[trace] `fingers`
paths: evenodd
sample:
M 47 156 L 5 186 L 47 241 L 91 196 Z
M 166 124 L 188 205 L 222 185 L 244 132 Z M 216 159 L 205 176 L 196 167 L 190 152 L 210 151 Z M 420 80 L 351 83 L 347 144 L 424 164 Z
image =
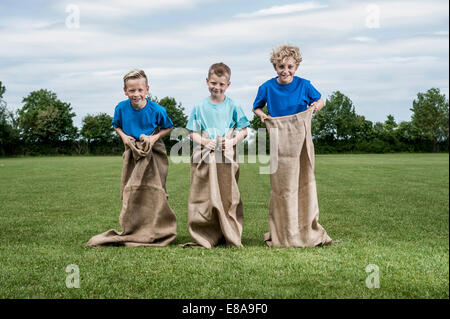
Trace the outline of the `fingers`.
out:
M 229 149 L 229 148 L 233 148 L 237 141 L 234 140 L 236 139 L 224 139 L 221 144 L 221 146 L 222 150 Z
M 319 106 L 317 102 L 314 102 L 310 104 L 310 107 L 314 108 L 313 109 L 313 114 L 320 110 Z
M 211 150 L 214 150 L 216 147 L 216 140 L 211 140 L 204 146 L 207 148 Z
M 157 139 L 157 138 L 152 135 L 149 140 L 150 140 L 150 145 L 151 147 L 156 143 Z
M 133 137 L 129 136 L 125 139 L 123 139 L 124 146 L 125 145 L 127 145 L 129 143 L 134 143 L 135 141 L 135 139 Z

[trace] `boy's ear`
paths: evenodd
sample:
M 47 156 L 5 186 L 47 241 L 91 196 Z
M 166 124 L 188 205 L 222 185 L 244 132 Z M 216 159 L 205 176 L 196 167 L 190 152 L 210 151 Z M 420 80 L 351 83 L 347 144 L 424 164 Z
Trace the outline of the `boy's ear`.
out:
M 124 94 L 127 95 L 127 88 L 125 87 L 122 89 L 124 90 Z

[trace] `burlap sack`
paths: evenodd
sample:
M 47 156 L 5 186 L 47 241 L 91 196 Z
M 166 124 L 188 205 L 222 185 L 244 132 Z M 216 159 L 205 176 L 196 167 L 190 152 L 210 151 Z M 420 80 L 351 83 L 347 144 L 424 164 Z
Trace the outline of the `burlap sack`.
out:
M 176 217 L 168 203 L 168 197 L 165 186 L 168 169 L 168 160 L 164 144 L 160 139 L 150 148 L 149 136 L 141 135 L 139 141 L 129 142 L 123 155 L 123 165 L 121 187 L 122 208 L 119 219 L 122 230 L 120 233 L 113 229 L 92 237 L 86 245 L 91 246 L 115 245 L 136 246 L 165 246 L 176 239 Z
M 217 150 L 210 150 L 195 144 L 193 154 L 191 158 L 190 175 L 191 181 L 188 208 L 188 231 L 195 243 L 188 243 L 182 246 L 211 248 L 222 242 L 230 246 L 242 247 L 241 240 L 243 225 L 243 206 L 238 188 L 239 170 L 239 164 L 237 158 L 236 147 L 223 151 L 219 149 L 223 138 L 217 138 Z M 227 133 L 226 138 L 231 138 L 233 134 L 233 129 Z M 201 136 L 208 137 L 204 130 Z
M 291 116 L 275 117 L 269 117 L 265 121 L 266 126 L 269 130 L 271 145 L 277 145 L 277 150 L 271 150 L 271 170 L 270 181 L 272 189 L 269 206 L 269 232 L 265 234 L 264 239 L 268 246 L 279 247 L 309 247 L 319 245 L 327 245 L 333 243 L 325 230 L 318 222 L 319 212 L 315 178 L 314 173 L 314 164 L 315 160 L 314 149 L 311 133 L 311 120 L 313 107 L 305 111 Z

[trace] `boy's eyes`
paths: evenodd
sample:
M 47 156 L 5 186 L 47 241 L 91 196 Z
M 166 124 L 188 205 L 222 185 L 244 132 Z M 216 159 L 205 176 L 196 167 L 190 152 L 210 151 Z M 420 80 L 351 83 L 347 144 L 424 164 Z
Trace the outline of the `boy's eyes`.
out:
M 284 65 L 279 65 L 278 68 L 283 69 L 287 66 Z M 287 68 L 290 69 L 294 69 L 294 66 L 292 65 L 288 65 Z

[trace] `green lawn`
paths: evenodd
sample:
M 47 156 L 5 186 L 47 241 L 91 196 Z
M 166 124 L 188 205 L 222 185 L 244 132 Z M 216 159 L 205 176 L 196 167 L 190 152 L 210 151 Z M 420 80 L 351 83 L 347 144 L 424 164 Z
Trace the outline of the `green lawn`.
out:
M 320 155 L 316 157 L 316 176 L 319 196 L 320 222 L 332 238 L 342 243 L 328 247 L 276 249 L 264 246 L 263 235 L 268 229 L 269 176 L 258 174 L 260 164 L 242 163 L 240 184 L 245 216 L 243 239 L 244 248 L 184 249 L 176 245 L 190 241 L 187 229 L 187 204 L 189 189 L 189 165 L 170 163 L 167 185 L 171 205 L 177 215 L 178 237 L 174 244 L 164 248 L 127 247 L 88 248 L 84 246 L 90 237 L 112 228 L 119 230 L 121 157 L 72 157 L 0 158 L 0 238 L 0 298 L 449 298 L 449 154 L 387 154 L 383 155 Z M 66 288 L 66 266 L 76 264 L 80 271 L 80 288 Z M 379 267 L 379 288 L 368 288 L 366 267 L 372 263 Z

